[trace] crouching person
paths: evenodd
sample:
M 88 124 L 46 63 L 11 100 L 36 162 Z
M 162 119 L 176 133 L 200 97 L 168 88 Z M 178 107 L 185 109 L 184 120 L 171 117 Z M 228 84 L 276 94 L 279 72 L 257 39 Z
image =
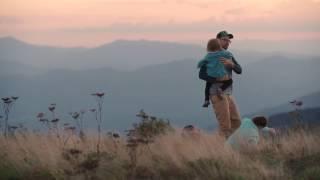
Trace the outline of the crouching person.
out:
M 275 139 L 277 135 L 277 131 L 273 128 L 269 127 L 266 127 L 262 129 L 261 132 L 262 138 L 266 139 L 267 140 L 273 140 Z
M 227 139 L 226 144 L 230 145 L 232 148 L 237 150 L 243 148 L 241 147 L 247 148 L 245 147 L 255 146 L 258 144 L 259 140 L 259 131 L 268 131 L 267 124 L 267 118 L 263 116 L 257 116 L 251 119 L 249 118 L 244 118 L 241 123 L 240 127 Z
M 183 128 L 182 133 L 182 137 L 190 139 L 191 137 L 191 139 L 195 139 L 195 140 L 200 138 L 200 129 L 199 129 L 192 125 L 187 125 Z

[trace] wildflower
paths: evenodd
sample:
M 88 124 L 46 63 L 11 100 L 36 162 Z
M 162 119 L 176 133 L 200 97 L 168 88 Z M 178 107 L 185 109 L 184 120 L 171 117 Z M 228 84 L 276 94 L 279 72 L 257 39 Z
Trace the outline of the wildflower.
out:
M 291 101 L 289 103 L 294 105 L 297 101 L 295 100 Z
M 75 149 L 71 149 L 70 148 L 69 153 L 74 155 L 76 154 L 80 154 L 83 152 L 81 150 Z
M 141 111 L 136 115 L 137 117 L 148 118 L 149 117 L 143 110 L 139 110 Z
M 192 125 L 187 125 L 182 129 L 187 130 L 189 131 L 194 129 L 194 126 Z
M 128 129 L 130 130 L 126 130 L 124 131 L 128 133 L 126 134 L 128 138 L 128 139 L 132 139 L 136 137 L 137 135 L 137 131 L 133 129 Z
M 50 106 L 49 108 L 48 106 L 49 111 L 53 112 L 55 109 L 55 107 L 54 106 Z
M 295 105 L 298 106 L 302 106 L 303 104 L 303 102 L 301 101 L 297 101 Z
M 74 112 L 72 115 L 73 118 L 76 119 L 81 115 L 77 112 Z
M 66 127 L 63 129 L 73 131 L 77 128 L 73 126 L 69 126 L 71 127 Z
M 17 100 L 19 97 L 15 96 L 11 96 L 11 97 L 13 100 Z
M 9 126 L 9 130 L 10 129 L 14 130 L 18 128 L 17 126 Z
M 58 122 L 60 120 L 57 118 L 50 121 L 53 123 Z
M 4 101 L 4 103 L 9 104 L 13 101 L 9 99 L 8 101 Z
M 39 121 L 42 122 L 47 122 L 49 120 L 45 118 L 40 118 Z
M 199 138 L 200 136 L 200 130 L 194 126 L 192 125 L 186 125 L 183 129 L 182 136 L 184 137 L 195 138 Z
M 120 135 L 117 133 L 113 133 L 112 136 L 114 138 L 120 138 Z
M 288 102 L 294 106 L 298 106 L 299 107 L 303 105 L 303 102 L 302 101 L 295 100 Z
M 90 94 L 93 96 L 97 96 L 101 98 L 103 96 L 104 96 L 105 93 L 101 92 L 102 93 L 94 93 Z
M 5 102 L 10 100 L 10 98 L 6 97 L 1 99 Z
M 104 93 L 96 93 L 98 97 L 100 97 L 104 96 Z
M 114 139 L 120 138 L 120 137 L 119 133 L 112 132 L 108 132 L 107 135 L 112 138 L 116 138 Z
M 38 113 L 37 118 L 43 118 L 44 117 L 44 113 L 43 112 L 39 112 L 41 113 Z

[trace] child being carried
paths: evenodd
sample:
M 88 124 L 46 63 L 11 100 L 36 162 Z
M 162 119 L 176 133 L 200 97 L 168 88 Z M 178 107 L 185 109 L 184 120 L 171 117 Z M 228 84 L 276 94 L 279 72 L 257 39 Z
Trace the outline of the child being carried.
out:
M 207 54 L 198 64 L 198 68 L 200 68 L 199 77 L 204 80 L 206 81 L 205 94 L 205 101 L 203 105 L 203 107 L 208 107 L 210 103 L 209 100 L 210 92 L 210 88 L 213 82 L 214 83 L 221 83 L 222 85 L 218 88 L 216 93 L 219 98 L 222 99 L 222 94 L 228 87 L 232 85 L 233 81 L 231 77 L 227 72 L 224 65 L 220 60 L 220 58 L 225 58 L 230 60 L 234 57 L 233 56 L 229 51 L 227 51 L 222 48 L 218 39 L 211 39 L 208 41 L 207 48 Z

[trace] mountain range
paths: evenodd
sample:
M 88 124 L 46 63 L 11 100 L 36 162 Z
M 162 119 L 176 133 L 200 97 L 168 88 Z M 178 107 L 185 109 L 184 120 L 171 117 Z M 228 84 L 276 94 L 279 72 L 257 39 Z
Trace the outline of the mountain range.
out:
M 103 108 L 104 128 L 123 130 L 128 128 L 132 123 L 137 122 L 136 113 L 141 109 L 152 115 L 169 120 L 175 125 L 180 127 L 186 124 L 193 124 L 205 129 L 212 129 L 217 125 L 211 107 L 207 109 L 201 107 L 204 96 L 204 82 L 198 79 L 197 61 L 202 57 L 204 52 L 202 48 L 194 45 L 184 45 L 172 43 L 143 41 L 120 41 L 94 48 L 61 48 L 30 45 L 11 38 L 1 38 L 0 43 L 0 82 L 1 86 L 0 93 L 1 97 L 16 95 L 20 97 L 14 106 L 11 117 L 12 121 L 23 122 L 33 127 L 37 125 L 36 113 L 45 112 L 50 115 L 47 109 L 50 103 L 57 103 L 57 116 L 66 122 L 73 122 L 68 112 L 96 107 L 95 99 L 90 95 L 95 92 L 106 92 Z M 270 109 L 286 103 L 291 100 L 308 95 L 314 99 L 311 106 L 306 100 L 305 106 L 312 107 L 320 106 L 319 96 L 320 86 L 318 82 L 320 61 L 320 57 L 295 56 L 277 54 L 251 53 L 246 53 L 239 51 L 235 51 L 236 56 L 243 69 L 242 75 L 234 75 L 234 93 L 242 115 L 253 114 L 264 112 L 264 110 L 278 112 Z M 85 124 L 89 127 L 94 127 L 93 115 L 88 112 L 85 116 Z
M 11 37 L 2 37 L 0 40 L 0 45 L 1 63 L 9 62 L 11 63 L 16 62 L 33 67 L 33 75 L 38 69 L 41 73 L 44 70 L 61 69 L 84 70 L 107 67 L 122 71 L 129 71 L 136 70 L 140 68 L 152 65 L 163 64 L 184 59 L 191 59 L 198 60 L 204 57 L 206 51 L 205 44 L 202 46 L 190 44 L 185 44 L 169 42 L 151 41 L 144 40 L 136 41 L 117 40 L 113 42 L 90 48 L 77 47 L 71 48 L 64 48 L 32 44 L 21 41 Z M 276 56 L 280 56 L 280 53 L 265 53 L 245 50 L 234 50 L 231 45 L 231 50 L 235 56 L 241 63 L 243 65 L 253 62 L 258 62 L 271 55 Z M 292 59 L 311 59 L 315 56 L 310 56 L 295 54 L 285 54 Z M 28 75 L 31 71 L 26 71 Z M 19 70 L 20 73 L 25 71 Z
M 316 107 L 318 108 L 308 108 L 300 110 L 297 111 L 299 112 L 292 111 L 288 112 L 284 112 L 277 114 L 271 115 L 269 118 L 268 126 L 278 128 L 284 128 L 293 127 L 297 125 L 307 125 L 310 127 L 316 127 L 320 125 L 320 107 Z M 299 117 L 299 118 L 296 117 L 300 116 Z

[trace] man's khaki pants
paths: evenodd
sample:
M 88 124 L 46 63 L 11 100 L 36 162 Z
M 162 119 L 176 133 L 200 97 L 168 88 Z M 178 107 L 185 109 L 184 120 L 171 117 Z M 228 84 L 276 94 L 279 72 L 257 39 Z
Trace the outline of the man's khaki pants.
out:
M 239 111 L 234 99 L 231 95 L 221 95 L 222 98 L 217 97 L 219 96 L 214 95 L 212 96 L 210 96 L 210 97 L 215 114 L 218 122 L 219 128 L 219 134 L 225 137 L 226 138 L 230 136 L 240 125 L 241 123 L 241 119 Z

